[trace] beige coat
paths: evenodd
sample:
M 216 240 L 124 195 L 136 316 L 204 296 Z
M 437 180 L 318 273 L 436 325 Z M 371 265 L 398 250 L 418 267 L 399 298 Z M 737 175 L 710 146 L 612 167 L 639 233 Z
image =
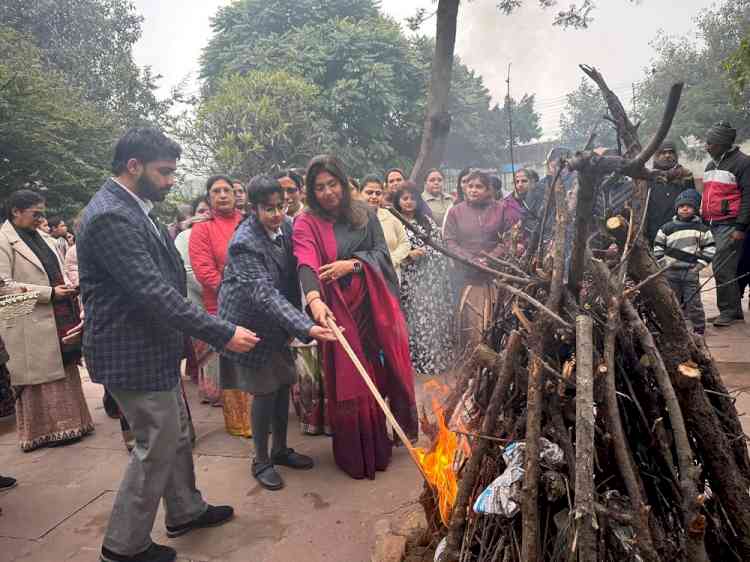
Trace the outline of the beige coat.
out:
M 0 332 L 10 356 L 7 366 L 10 372 L 11 383 L 15 386 L 41 384 L 65 378 L 61 352 L 51 300 L 52 290 L 46 273 L 40 261 L 31 249 L 21 239 L 10 222 L 6 221 L 0 228 L 0 278 L 7 281 L 11 280 L 39 293 L 38 302 L 31 314 L 8 320 L 0 319 Z M 59 255 L 55 247 L 54 239 L 44 233 L 40 233 L 59 261 Z M 64 271 L 63 265 L 60 261 L 60 271 Z
M 402 262 L 408 255 L 411 249 L 411 246 L 403 224 L 387 209 L 381 208 L 377 210 L 377 216 L 380 221 L 393 265 L 400 279 L 400 266 Z

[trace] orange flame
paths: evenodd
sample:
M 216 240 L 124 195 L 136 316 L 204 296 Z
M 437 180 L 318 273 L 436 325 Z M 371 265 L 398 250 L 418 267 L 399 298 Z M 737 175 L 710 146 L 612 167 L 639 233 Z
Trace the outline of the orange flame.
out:
M 447 526 L 450 520 L 451 513 L 456 501 L 458 487 L 457 482 L 457 477 L 454 467 L 455 456 L 459 448 L 457 435 L 448 428 L 445 421 L 444 411 L 438 400 L 433 396 L 432 405 L 438 424 L 438 433 L 429 451 L 422 448 L 416 448 L 415 451 L 426 478 L 438 495 L 438 506 L 442 522 Z M 441 394 L 445 395 L 442 385 L 427 383 L 424 388 L 429 391 L 441 390 Z

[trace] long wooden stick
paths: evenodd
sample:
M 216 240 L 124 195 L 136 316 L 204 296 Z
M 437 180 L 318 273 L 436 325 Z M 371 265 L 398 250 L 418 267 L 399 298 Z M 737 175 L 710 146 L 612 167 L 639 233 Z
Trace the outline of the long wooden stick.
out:
M 593 525 L 594 507 L 594 439 L 595 435 L 593 373 L 593 322 L 590 316 L 581 315 L 576 318 L 576 382 L 577 386 L 576 397 L 576 460 L 575 499 L 577 545 L 578 562 L 597 562 L 597 549 L 596 532 Z
M 343 334 L 340 329 L 332 319 L 328 318 L 327 321 L 328 326 L 333 332 L 339 342 L 354 365 L 386 417 L 393 427 L 396 433 L 408 451 L 415 464 L 426 481 L 430 483 L 424 471 L 419 458 L 414 447 L 397 421 L 377 388 L 369 375 Z

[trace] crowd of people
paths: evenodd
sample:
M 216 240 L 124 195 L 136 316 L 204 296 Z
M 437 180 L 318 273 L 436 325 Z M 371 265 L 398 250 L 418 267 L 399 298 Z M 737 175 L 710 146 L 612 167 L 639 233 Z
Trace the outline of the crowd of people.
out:
M 0 277 L 3 293 L 34 292 L 38 299 L 31 314 L 2 322 L 0 353 L 0 417 L 15 413 L 20 447 L 25 451 L 74 443 L 95 431 L 82 389 L 80 367 L 84 362 L 92 381 L 103 385 L 105 411 L 121 422 L 124 444 L 132 451 L 102 546 L 102 561 L 173 561 L 175 550 L 152 542 L 151 531 L 160 499 L 165 499 L 167 535 L 172 538 L 202 527 L 219 525 L 233 517 L 232 507 L 208 505 L 196 487 L 191 448 L 195 438 L 184 384 L 195 384 L 203 407 L 222 407 L 227 433 L 253 439 L 254 456 L 249 472 L 268 491 L 285 486 L 278 466 L 309 471 L 315 460 L 287 446 L 288 416 L 291 399 L 303 433 L 332 435 L 334 462 L 351 478 L 371 478 L 388 467 L 394 442 L 385 417 L 333 331 L 338 325 L 410 440 L 418 439 L 415 379 L 451 373 L 462 353 L 480 341 L 490 325 L 497 293 L 492 275 L 465 262 L 486 265 L 520 259 L 532 239 L 551 245 L 556 217 L 546 211 L 555 179 L 564 187 L 570 212 L 575 213 L 577 176 L 563 165 L 571 152 L 561 147 L 550 151 L 544 178 L 531 169 L 516 170 L 512 187 L 504 195 L 499 177 L 478 169 L 463 169 L 452 187 L 440 169 L 429 170 L 417 186 L 401 168 L 353 179 L 334 155 L 322 155 L 311 160 L 304 171 L 292 169 L 241 180 L 223 174 L 207 178 L 204 194 L 178 209 L 177 221 L 165 227 L 153 212 L 153 203 L 163 201 L 173 185 L 181 148 L 157 129 L 131 129 L 115 146 L 111 176 L 69 226 L 61 218 L 46 218 L 44 197 L 31 189 L 14 192 L 6 202 L 7 219 L 0 229 Z M 679 164 L 677 145 L 666 141 L 656 153 L 652 166 L 661 173 L 650 181 L 644 231 L 696 334 L 706 329 L 698 271 L 713 263 L 720 312 L 713 325 L 726 326 L 744 318 L 740 304 L 750 267 L 745 231 L 750 220 L 750 159 L 734 145 L 736 132 L 721 122 L 707 131 L 706 146 L 711 158 L 704 175 L 702 199 L 689 172 Z M 632 200 L 632 180 L 613 174 L 597 186 L 593 221 L 622 213 Z M 0 476 L 0 489 L 15 485 L 13 478 Z M 460 259 L 451 261 L 430 240 Z

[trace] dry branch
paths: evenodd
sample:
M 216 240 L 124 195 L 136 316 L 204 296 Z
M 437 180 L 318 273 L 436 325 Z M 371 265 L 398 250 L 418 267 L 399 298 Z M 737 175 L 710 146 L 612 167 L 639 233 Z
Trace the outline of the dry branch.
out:
M 484 365 L 496 371 L 497 375 L 495 384 L 483 422 L 481 432 L 487 435 L 493 434 L 496 429 L 496 422 L 514 375 L 514 358 L 519 352 L 522 340 L 521 333 L 513 331 L 510 336 L 504 353 L 501 357 L 495 352 L 485 346 L 480 345 L 476 353 L 478 357 L 483 357 Z M 486 453 L 490 446 L 489 441 L 481 439 L 476 441 L 472 449 L 472 454 L 464 471 L 459 486 L 456 503 L 450 522 L 446 552 L 446 560 L 453 560 L 457 558 L 465 528 L 472 494 L 474 490 L 476 480 Z
M 575 493 L 575 516 L 579 562 L 597 562 L 597 545 L 594 524 L 594 438 L 593 355 L 593 322 L 589 316 L 579 316 L 576 321 L 576 438 Z
M 734 404 L 706 347 L 692 335 L 668 283 L 640 235 L 649 199 L 645 180 L 655 175 L 643 166 L 669 130 L 682 87 L 672 88 L 659 131 L 643 149 L 638 138 L 638 126 L 630 122 L 622 105 L 595 68 L 583 69 L 599 85 L 626 148 L 625 157 L 598 156 L 589 146 L 566 164 L 578 173 L 579 187 L 571 255 L 565 192 L 558 173 L 545 196 L 544 211 L 522 259 L 486 260 L 500 272 L 446 251 L 407 223 L 426 243 L 464 265 L 494 276 L 498 294 L 491 330 L 473 358 L 485 368 L 474 399 L 484 415 L 480 429 L 471 426 L 472 455 L 459 475 L 458 498 L 448 530 L 445 560 L 464 562 L 574 560 L 585 562 L 640 559 L 700 562 L 750 559 L 750 458 Z M 525 442 L 523 483 L 504 490 L 521 504 L 521 515 L 471 514 L 472 500 L 503 471 L 514 472 L 503 464 L 498 446 L 512 442 Z M 605 226 L 591 222 L 589 209 L 604 175 L 615 172 L 638 179 L 627 217 L 612 217 Z M 617 241 L 623 256 L 611 269 L 602 261 L 594 259 L 591 243 L 608 235 Z M 554 209 L 557 220 L 552 254 L 538 260 L 547 220 Z M 589 324 L 574 334 L 567 319 L 585 315 Z M 562 282 L 567 257 L 570 262 L 567 288 Z M 542 434 L 563 451 L 543 446 Z M 520 333 L 524 333 L 529 350 L 522 350 Z M 540 451 L 557 459 L 540 461 Z

